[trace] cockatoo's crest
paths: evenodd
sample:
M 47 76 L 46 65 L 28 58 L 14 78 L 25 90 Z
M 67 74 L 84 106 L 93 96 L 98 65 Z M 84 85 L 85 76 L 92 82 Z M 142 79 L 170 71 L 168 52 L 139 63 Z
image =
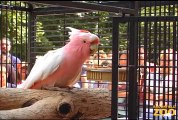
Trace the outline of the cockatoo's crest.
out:
M 81 31 L 75 28 L 69 27 L 65 27 L 67 28 L 71 31 L 69 32 L 68 32 L 70 36 L 79 32 Z
M 69 27 L 65 27 L 67 28 L 71 31 L 69 32 L 68 32 L 70 36 L 69 38 L 71 39 L 73 35 L 80 34 L 85 33 L 83 34 L 90 33 L 89 31 L 85 30 L 80 30 L 75 28 Z
M 72 31 L 68 33 L 70 34 L 68 35 L 70 35 L 81 32 L 87 33 L 91 33 L 89 31 L 85 30 L 80 30 L 75 28 L 69 27 L 65 27 L 67 28 Z

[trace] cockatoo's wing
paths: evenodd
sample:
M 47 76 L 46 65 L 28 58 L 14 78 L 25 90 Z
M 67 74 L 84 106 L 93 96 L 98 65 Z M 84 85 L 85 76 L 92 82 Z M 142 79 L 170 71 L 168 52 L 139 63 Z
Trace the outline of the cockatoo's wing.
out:
M 60 67 L 60 63 L 63 61 L 64 51 L 63 53 L 63 48 L 60 48 L 60 49 L 48 51 L 44 56 L 38 59 L 37 60 L 32 69 L 23 86 L 23 88 L 28 88 L 32 86 L 33 84 L 39 80 L 44 80 L 44 79 L 55 71 Z
M 82 66 L 78 74 L 77 73 L 75 77 L 74 75 L 73 82 L 74 83 L 71 83 L 70 87 L 74 87 L 72 86 L 77 83 L 78 80 L 80 80 L 82 70 Z

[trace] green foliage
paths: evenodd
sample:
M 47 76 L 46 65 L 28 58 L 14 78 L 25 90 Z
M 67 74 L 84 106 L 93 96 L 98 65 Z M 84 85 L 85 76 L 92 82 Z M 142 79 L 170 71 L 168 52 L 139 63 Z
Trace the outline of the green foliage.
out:
M 27 48 L 25 44 L 27 44 L 28 31 L 27 26 L 27 16 L 26 12 L 16 10 L 8 9 L 3 9 L 1 10 L 0 21 L 1 19 L 0 26 L 1 29 L 0 34 L 0 38 L 5 37 L 9 38 L 11 40 L 12 44 L 12 50 L 13 54 L 17 56 L 23 60 L 26 58 L 26 50 Z M 26 7 L 24 3 L 20 2 L 12 1 L 5 1 L 0 3 L 7 6 L 17 6 Z
M 52 49 L 53 49 L 53 43 L 47 39 L 47 37 L 45 35 L 46 32 L 43 30 L 43 24 L 41 22 L 37 22 L 36 24 L 37 28 L 36 35 L 36 41 L 34 45 L 35 52 L 40 52 L 36 55 L 42 55 L 46 52 Z
M 146 41 L 149 41 L 149 43 L 151 47 L 151 51 L 155 50 L 152 48 L 157 44 L 159 45 L 160 49 L 164 49 L 165 47 L 165 45 L 169 45 L 168 47 L 174 46 L 173 45 L 173 23 L 172 21 L 162 22 L 164 21 L 160 21 L 154 22 L 156 21 L 152 21 L 148 23 L 144 22 L 141 22 L 140 25 L 140 33 L 139 33 L 141 40 L 140 38 L 140 43 L 143 44 L 145 40 L 144 37 L 146 33 L 148 37 Z M 174 7 L 176 6 L 170 5 L 163 5 L 165 6 L 160 6 L 146 7 L 142 8 L 140 12 L 140 16 L 173 16 L 177 16 L 177 11 L 178 9 Z M 147 28 L 146 26 L 147 23 Z

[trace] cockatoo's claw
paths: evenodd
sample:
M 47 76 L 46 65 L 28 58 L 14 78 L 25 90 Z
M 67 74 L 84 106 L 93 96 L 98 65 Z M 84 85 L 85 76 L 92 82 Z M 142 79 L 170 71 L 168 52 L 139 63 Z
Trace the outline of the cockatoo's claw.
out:
M 58 87 L 48 86 L 42 86 L 41 89 L 44 90 L 45 90 L 58 91 L 62 89 Z
M 71 92 L 72 89 L 76 87 L 71 87 L 69 86 L 65 87 L 61 87 L 47 86 L 42 86 L 42 88 L 40 89 L 45 90 L 58 91 Z
M 78 87 L 71 86 L 73 87 L 70 86 L 65 87 L 69 90 L 71 90 L 76 88 Z

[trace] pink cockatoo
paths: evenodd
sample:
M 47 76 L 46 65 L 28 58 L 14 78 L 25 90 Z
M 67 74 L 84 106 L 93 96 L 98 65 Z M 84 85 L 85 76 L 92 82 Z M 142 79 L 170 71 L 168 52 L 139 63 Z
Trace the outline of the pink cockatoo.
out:
M 29 75 L 25 81 L 20 88 L 29 89 L 41 89 L 44 85 L 45 87 L 49 86 L 62 87 L 60 88 L 68 87 L 72 87 L 79 79 L 82 66 L 85 61 L 93 54 L 97 51 L 99 43 L 99 38 L 97 35 L 93 34 L 86 30 L 80 30 L 70 27 L 66 27 L 72 31 L 70 33 L 69 31 L 70 38 L 69 36 L 70 41 L 64 46 L 58 49 L 49 51 L 42 57 L 36 61 Z

